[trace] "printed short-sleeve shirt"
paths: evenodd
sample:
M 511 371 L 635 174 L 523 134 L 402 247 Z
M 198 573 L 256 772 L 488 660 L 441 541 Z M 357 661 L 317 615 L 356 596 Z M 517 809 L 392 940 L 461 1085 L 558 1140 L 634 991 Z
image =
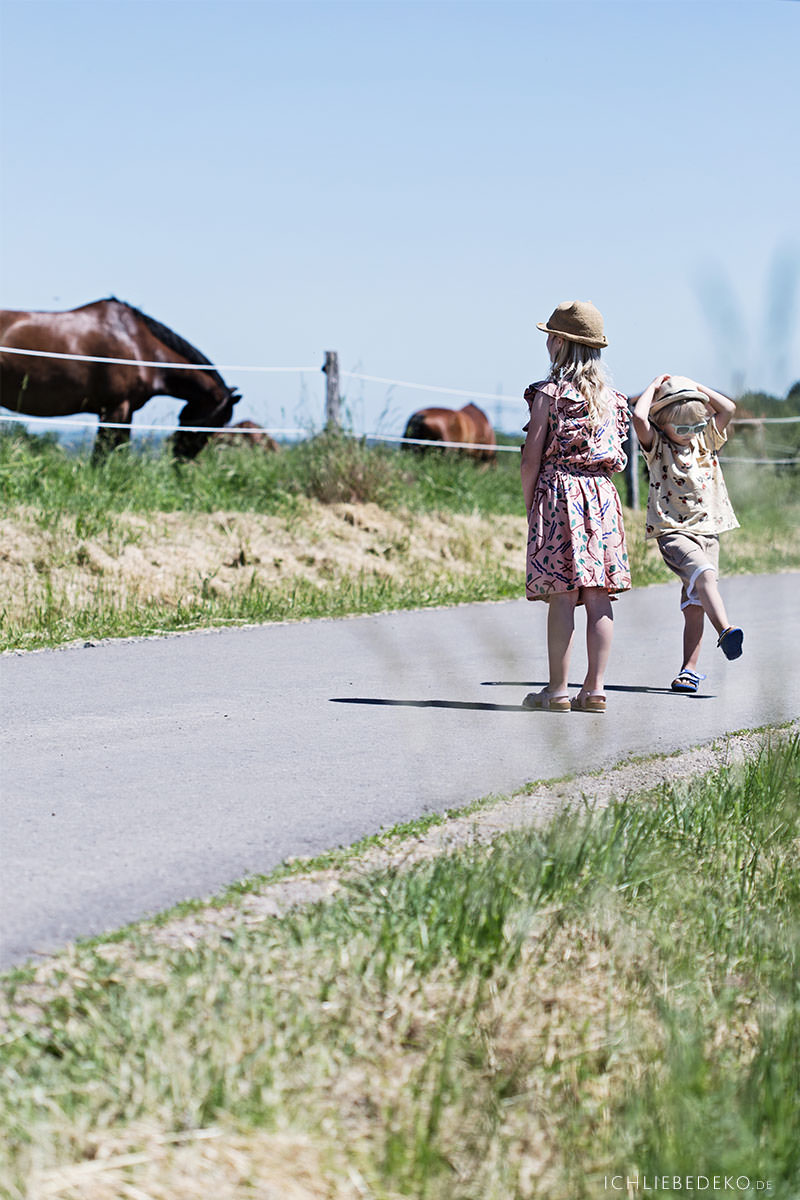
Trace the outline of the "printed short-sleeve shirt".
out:
M 719 430 L 713 420 L 685 446 L 671 442 L 657 427 L 652 426 L 653 442 L 648 449 L 641 447 L 649 470 L 650 480 L 645 535 L 646 539 L 655 538 L 666 532 L 677 531 L 716 534 L 737 528 L 739 524 L 729 498 L 717 452 L 727 440 L 727 432 Z

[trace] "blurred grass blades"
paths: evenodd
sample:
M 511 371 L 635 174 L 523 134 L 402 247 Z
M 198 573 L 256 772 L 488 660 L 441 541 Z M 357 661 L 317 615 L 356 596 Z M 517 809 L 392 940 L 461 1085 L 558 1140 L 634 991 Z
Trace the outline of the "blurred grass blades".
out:
M 800 991 L 797 980 L 800 883 L 800 739 L 772 740 L 746 765 L 615 801 L 602 811 L 579 805 L 541 829 L 517 832 L 425 862 L 344 883 L 336 896 L 283 917 L 230 923 L 221 938 L 168 943 L 135 928 L 120 941 L 77 945 L 38 967 L 8 975 L 0 1041 L 0 1106 L 9 1160 L 0 1181 L 9 1196 L 21 1197 L 32 1177 L 49 1180 L 122 1144 L 133 1152 L 180 1133 L 209 1131 L 255 1152 L 264 1136 L 301 1139 L 319 1153 L 321 1194 L 347 1196 L 347 1179 L 360 1178 L 369 1196 L 469 1200 L 542 1196 L 562 1200 L 595 1196 L 605 1173 L 743 1174 L 772 1182 L 771 1195 L 787 1200 L 800 1188 L 796 1114 L 800 1097 Z M 109 1176 L 134 1189 L 152 1178 L 146 1160 Z M 81 1200 L 126 1192 L 93 1190 L 87 1176 Z M 196 1141 L 193 1175 L 206 1168 Z

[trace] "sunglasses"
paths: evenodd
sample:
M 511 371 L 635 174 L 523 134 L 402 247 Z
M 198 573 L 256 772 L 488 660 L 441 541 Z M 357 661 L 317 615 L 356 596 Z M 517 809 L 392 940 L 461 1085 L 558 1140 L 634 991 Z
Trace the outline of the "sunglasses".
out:
M 692 424 L 676 424 L 672 427 L 679 436 L 686 436 L 704 429 L 708 424 L 708 418 L 698 423 Z

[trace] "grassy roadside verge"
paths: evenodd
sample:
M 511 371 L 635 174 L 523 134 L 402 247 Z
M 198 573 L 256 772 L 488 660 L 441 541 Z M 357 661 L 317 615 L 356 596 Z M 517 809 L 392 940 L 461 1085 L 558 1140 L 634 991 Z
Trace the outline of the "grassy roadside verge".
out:
M 796 1125 L 800 1071 L 800 993 L 797 969 L 800 885 L 800 739 L 769 737 L 748 762 L 613 800 L 602 810 L 581 809 L 536 829 L 518 830 L 401 868 L 396 865 L 345 881 L 333 897 L 279 917 L 229 919 L 217 938 L 164 937 L 164 930 L 130 930 L 122 940 L 76 946 L 36 970 L 6 976 L 1 1053 L 0 1113 L 11 1161 L 0 1183 L 14 1197 L 98 1200 L 113 1197 L 283 1197 L 452 1197 L 456 1200 L 601 1197 L 605 1175 L 732 1175 L 771 1182 L 770 1195 L 788 1200 L 800 1186 Z
M 132 600 L 125 604 L 100 589 L 89 602 L 76 606 L 66 596 L 51 593 L 29 607 L 25 621 L 6 620 L 0 640 L 0 650 L 27 650 L 60 646 L 75 641 L 160 635 L 203 629 L 279 621 L 342 617 L 386 611 L 515 598 L 519 597 L 519 575 L 499 570 L 471 575 L 439 573 L 427 580 L 401 582 L 362 575 L 337 581 L 336 585 L 321 586 L 303 579 L 269 587 L 247 586 L 226 596 L 203 594 L 203 589 L 176 602 Z
M 0 434 L 0 484 L 3 500 L 3 552 L 0 556 L 0 650 L 31 649 L 100 638 L 135 636 L 265 621 L 325 617 L 522 596 L 526 526 L 520 497 L 517 455 L 507 454 L 489 471 L 457 457 L 411 455 L 338 438 L 319 438 L 270 456 L 244 448 L 205 453 L 197 463 L 176 466 L 167 455 L 117 453 L 100 469 L 44 439 Z M 800 497 L 792 477 L 736 469 L 730 487 L 743 527 L 723 538 L 723 574 L 800 568 Z M 624 509 L 634 587 L 670 579 L 653 543 L 643 541 L 643 514 Z

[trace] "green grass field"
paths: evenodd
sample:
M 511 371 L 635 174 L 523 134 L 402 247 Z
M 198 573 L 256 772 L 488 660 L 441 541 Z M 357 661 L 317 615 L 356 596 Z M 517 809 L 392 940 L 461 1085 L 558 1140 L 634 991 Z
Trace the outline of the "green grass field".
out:
M 293 499 L 308 496 L 328 503 L 336 501 L 374 502 L 387 507 L 402 506 L 413 509 L 445 508 L 452 511 L 522 512 L 518 453 L 499 453 L 497 468 L 482 470 L 465 457 L 440 453 L 422 455 L 382 445 L 370 445 L 342 434 L 320 434 L 271 454 L 244 447 L 206 448 L 194 462 L 176 464 L 166 447 L 120 448 L 100 467 L 89 464 L 89 447 L 69 453 L 51 434 L 40 438 L 16 429 L 0 434 L 0 479 L 5 505 L 35 505 L 45 512 L 96 513 L 170 511 L 291 511 Z
M 502 835 L 492 843 L 347 882 L 337 896 L 280 918 L 227 919 L 220 938 L 159 940 L 158 928 L 73 947 L 37 969 L 6 975 L 0 1051 L 0 1108 L 7 1159 L 0 1175 L 3 1196 L 91 1200 L 119 1197 L 265 1196 L 284 1179 L 281 1196 L 437 1200 L 581 1200 L 610 1194 L 603 1179 L 614 1176 L 745 1176 L 779 1200 L 800 1195 L 800 974 L 800 739 L 773 740 L 748 764 L 555 820 L 546 829 Z M 306 1168 L 317 1189 L 291 1191 Z

